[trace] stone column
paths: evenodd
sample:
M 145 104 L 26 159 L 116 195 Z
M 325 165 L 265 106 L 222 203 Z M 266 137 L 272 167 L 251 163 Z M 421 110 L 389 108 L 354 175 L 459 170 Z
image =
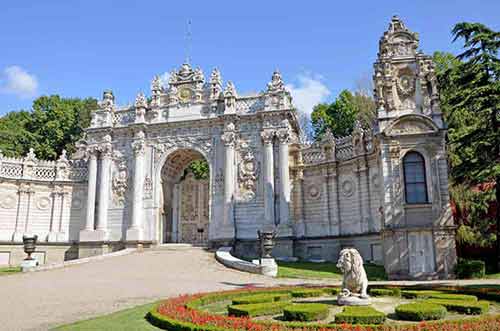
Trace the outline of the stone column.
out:
M 234 159 L 235 155 L 234 146 L 236 142 L 236 137 L 235 128 L 233 123 L 229 123 L 226 127 L 225 133 L 222 135 L 221 139 L 225 146 L 224 184 L 224 215 L 222 232 L 225 239 L 233 239 L 235 231 L 233 206 L 234 184 L 234 166 L 235 168 Z
M 84 231 L 94 231 L 95 209 L 96 190 L 97 180 L 97 156 L 95 151 L 91 151 L 89 156 L 88 165 L 88 178 L 87 201 L 86 218 Z
M 264 220 L 266 225 L 270 225 L 275 226 L 274 204 L 275 206 L 274 179 L 273 141 L 274 131 L 262 131 L 261 134 L 264 151 L 263 150 L 264 158 L 263 176 L 264 190 Z
M 288 128 L 282 128 L 277 131 L 277 136 L 279 140 L 279 175 L 280 179 L 279 196 L 279 209 L 280 213 L 279 232 L 279 236 L 292 236 L 289 216 L 290 194 L 289 162 L 289 146 L 290 134 Z
M 141 130 L 137 135 L 137 139 L 132 144 L 132 148 L 134 152 L 135 160 L 134 166 L 133 187 L 133 206 L 131 223 L 126 235 L 127 241 L 139 241 L 143 239 L 143 226 L 142 222 L 143 216 L 143 208 L 144 174 L 144 157 L 145 151 L 144 134 Z
M 12 239 L 15 242 L 22 242 L 23 234 L 29 234 L 29 230 L 28 226 L 30 213 L 31 197 L 34 193 L 34 191 L 31 184 L 21 183 L 18 189 L 19 200 L 18 203 L 18 215 L 16 219 L 15 231 L 14 231 Z M 21 217 L 19 214 L 22 209 L 22 203 L 23 197 L 26 197 L 26 212 L 24 220 L 24 228 L 21 228 Z
M 99 191 L 98 214 L 96 229 L 96 241 L 103 241 L 107 239 L 108 233 L 108 206 L 109 200 L 110 182 L 110 178 L 111 154 L 112 148 L 111 143 L 107 143 L 101 146 L 101 167 L 99 185 Z

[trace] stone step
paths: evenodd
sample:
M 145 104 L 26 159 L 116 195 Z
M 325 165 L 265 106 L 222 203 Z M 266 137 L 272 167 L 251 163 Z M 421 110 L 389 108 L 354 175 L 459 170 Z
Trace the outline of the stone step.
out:
M 205 245 L 199 245 L 180 243 L 169 243 L 167 244 L 163 244 L 157 245 L 147 249 L 147 250 L 152 251 L 162 251 L 166 250 L 169 251 L 190 250 L 205 250 L 209 247 Z

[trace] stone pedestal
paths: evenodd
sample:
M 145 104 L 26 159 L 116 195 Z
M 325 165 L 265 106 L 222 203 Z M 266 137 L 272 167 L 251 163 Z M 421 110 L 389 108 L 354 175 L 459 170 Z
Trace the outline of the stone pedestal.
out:
M 368 297 L 364 298 L 357 296 L 353 295 L 349 296 L 338 295 L 337 300 L 338 305 L 344 306 L 363 306 L 370 305 L 372 300 Z
M 22 272 L 25 272 L 34 271 L 38 265 L 38 261 L 36 259 L 33 259 L 29 260 L 23 260 L 21 263 L 21 268 Z
M 143 230 L 139 228 L 128 228 L 126 234 L 127 241 L 139 241 L 143 240 Z
M 263 258 L 259 261 L 262 268 L 261 274 L 268 276 L 275 277 L 276 277 L 278 273 L 278 266 L 276 263 L 274 258 Z

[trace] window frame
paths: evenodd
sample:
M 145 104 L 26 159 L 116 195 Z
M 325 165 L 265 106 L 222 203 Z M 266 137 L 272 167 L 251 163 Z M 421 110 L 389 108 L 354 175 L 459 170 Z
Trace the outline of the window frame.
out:
M 419 152 L 413 150 L 408 152 L 404 156 L 402 160 L 403 172 L 403 178 L 405 189 L 405 203 L 410 205 L 429 204 L 429 195 L 427 183 L 427 174 L 426 161 L 424 156 Z M 408 184 L 413 185 L 416 187 L 420 184 L 423 184 L 425 189 L 425 197 L 424 201 L 414 202 L 409 202 L 408 197 Z M 415 181 L 410 182 L 407 180 L 406 167 L 407 163 L 412 164 L 422 164 L 421 169 L 423 177 L 423 181 Z M 417 162 L 413 161 L 408 161 L 406 160 L 408 156 L 412 155 L 412 154 L 417 156 L 421 161 Z

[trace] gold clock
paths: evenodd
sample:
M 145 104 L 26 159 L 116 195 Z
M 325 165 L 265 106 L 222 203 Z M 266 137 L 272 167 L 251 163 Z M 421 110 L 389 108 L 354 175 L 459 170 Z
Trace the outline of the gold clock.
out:
M 191 97 L 191 90 L 187 88 L 184 88 L 179 91 L 179 97 L 181 101 L 188 101 Z

